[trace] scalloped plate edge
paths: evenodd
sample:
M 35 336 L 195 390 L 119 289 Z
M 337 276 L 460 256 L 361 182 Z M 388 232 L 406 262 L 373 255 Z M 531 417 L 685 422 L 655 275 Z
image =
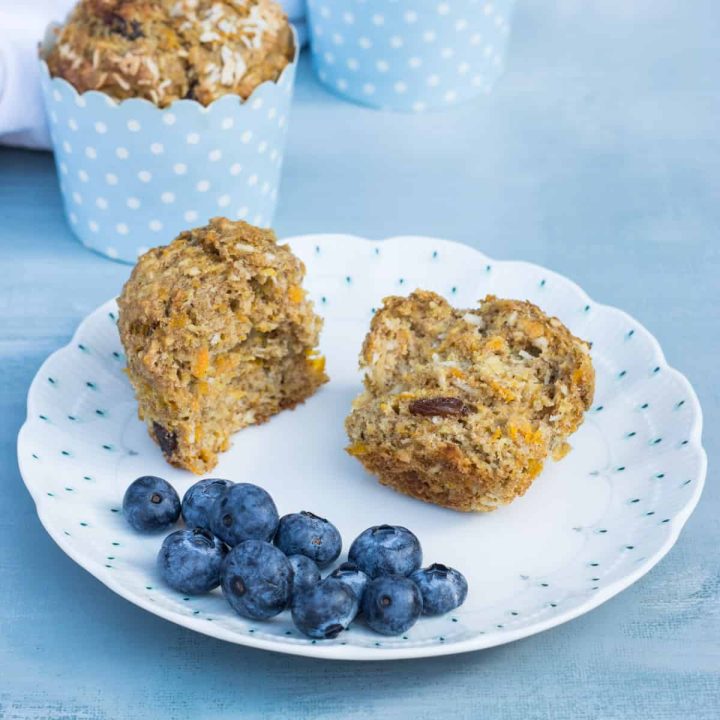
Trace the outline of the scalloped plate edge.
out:
M 473 251 L 484 262 L 522 267 L 541 272 L 565 283 L 584 300 L 603 312 L 609 312 L 631 323 L 638 334 L 649 342 L 657 358 L 657 364 L 672 375 L 687 391 L 694 418 L 688 443 L 697 454 L 699 465 L 693 493 L 686 504 L 671 519 L 665 541 L 632 572 L 608 585 L 585 601 L 541 622 L 512 631 L 483 635 L 452 643 L 405 648 L 371 648 L 346 645 L 279 642 L 251 636 L 240 638 L 216 626 L 209 627 L 199 619 L 182 617 L 131 594 L 119 583 L 106 576 L 98 577 L 93 570 L 93 564 L 77 554 L 45 515 L 40 497 L 25 478 L 29 470 L 21 452 L 21 447 L 30 428 L 38 422 L 31 415 L 34 390 L 47 367 L 69 349 L 98 313 L 104 311 L 111 299 L 83 318 L 67 344 L 50 355 L 39 368 L 28 390 L 27 417 L 18 434 L 17 445 L 18 464 L 22 478 L 35 503 L 40 521 L 53 540 L 69 557 L 121 597 L 161 618 L 208 636 L 240 645 L 289 654 L 326 659 L 358 661 L 408 659 L 456 654 L 498 646 L 528 637 L 568 622 L 596 608 L 636 582 L 660 562 L 677 541 L 683 528 L 699 501 L 707 475 L 707 455 L 702 445 L 703 414 L 697 394 L 686 377 L 668 364 L 658 341 L 642 324 L 618 308 L 595 302 L 575 282 L 560 274 L 533 263 L 508 260 L 498 261 L 463 243 L 426 236 L 396 236 L 382 240 L 372 240 L 354 235 L 324 233 L 295 236 L 281 239 L 296 249 L 298 245 L 328 242 L 405 243 L 418 240 Z

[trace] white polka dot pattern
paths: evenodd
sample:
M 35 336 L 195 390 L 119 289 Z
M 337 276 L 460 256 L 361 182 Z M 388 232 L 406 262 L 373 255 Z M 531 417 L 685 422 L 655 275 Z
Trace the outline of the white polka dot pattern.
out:
M 118 103 L 99 92 L 89 92 L 79 96 L 72 86 L 60 78 L 51 78 L 43 62 L 42 73 L 43 94 L 51 121 L 51 133 L 70 228 L 85 245 L 110 257 L 132 263 L 137 260 L 138 249 L 167 243 L 185 228 L 203 224 L 216 215 L 253 220 L 266 227 L 272 222 L 281 170 L 296 63 L 287 66 L 277 83 L 267 82 L 258 87 L 247 102 L 238 102 L 237 96 L 224 96 L 206 108 L 195 102 L 182 100 L 163 110 L 144 100 L 132 99 Z
M 357 102 L 381 108 L 414 112 L 451 105 L 490 91 L 501 70 L 515 0 L 424 0 L 417 9 L 408 9 L 409 2 L 370 3 L 365 0 L 347 0 L 341 4 L 328 0 L 308 0 L 308 18 L 314 67 L 320 80 L 333 90 Z

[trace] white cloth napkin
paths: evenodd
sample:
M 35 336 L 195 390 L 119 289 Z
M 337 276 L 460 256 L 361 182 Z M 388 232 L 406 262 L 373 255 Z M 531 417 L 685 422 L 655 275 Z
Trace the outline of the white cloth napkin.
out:
M 62 20 L 73 5 L 73 0 L 26 0 L 22 3 L 0 2 L 0 143 L 39 148 L 49 147 L 49 137 L 45 124 L 40 87 L 37 53 L 37 46 L 51 20 Z
M 50 148 L 49 134 L 46 125 L 40 87 L 39 68 L 37 58 L 37 46 L 50 22 L 63 20 L 76 0 L 24 0 L 18 3 L 11 0 L 0 0 L 0 144 L 34 148 Z M 280 0 L 291 20 L 296 24 L 301 46 L 305 42 L 307 35 L 304 21 L 305 5 L 304 0 Z

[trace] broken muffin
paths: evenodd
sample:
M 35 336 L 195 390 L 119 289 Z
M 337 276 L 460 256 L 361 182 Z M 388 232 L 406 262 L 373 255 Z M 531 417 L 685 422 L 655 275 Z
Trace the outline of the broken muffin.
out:
M 199 474 L 214 468 L 218 453 L 229 448 L 231 434 L 243 427 L 264 422 L 274 414 L 303 402 L 327 381 L 324 359 L 316 350 L 322 322 L 302 286 L 305 267 L 286 245 L 279 245 L 272 231 L 217 217 L 206 226 L 180 234 L 171 244 L 150 250 L 140 258 L 118 300 L 120 335 L 127 359 L 127 373 L 138 399 L 139 415 L 170 463 Z
M 593 399 L 595 375 L 589 352 L 590 345 L 574 336 L 558 319 L 549 317 L 532 303 L 487 296 L 475 309 L 457 310 L 436 293 L 418 290 L 407 297 L 388 297 L 373 318 L 359 361 L 365 372 L 363 393 L 357 397 L 345 424 L 350 441 L 348 449 L 380 482 L 421 500 L 462 511 L 491 511 L 523 494 L 539 474 L 548 455 L 559 461 L 570 449 L 565 439 L 579 427 Z

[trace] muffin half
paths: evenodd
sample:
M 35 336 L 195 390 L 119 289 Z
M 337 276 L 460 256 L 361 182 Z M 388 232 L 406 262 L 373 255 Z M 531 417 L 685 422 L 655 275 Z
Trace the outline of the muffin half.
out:
M 140 258 L 119 299 L 119 328 L 128 363 L 127 372 L 139 403 L 139 415 L 171 464 L 202 474 L 215 467 L 218 453 L 229 448 L 231 434 L 245 426 L 262 423 L 278 412 L 301 403 L 327 381 L 324 358 L 315 351 L 322 323 L 302 287 L 305 267 L 287 246 L 277 244 L 274 232 L 216 217 L 205 227 L 182 233 L 168 246 L 152 249 Z
M 351 442 L 347 450 L 384 484 L 422 500 L 462 511 L 490 511 L 522 495 L 541 471 L 549 454 L 558 461 L 570 449 L 565 439 L 579 427 L 594 395 L 594 373 L 587 343 L 573 336 L 558 319 L 549 317 L 532 303 L 487 296 L 476 309 L 457 310 L 433 292 L 417 291 L 406 298 L 389 296 L 373 318 L 359 361 L 365 369 L 365 391 L 356 399 L 345 425 Z

